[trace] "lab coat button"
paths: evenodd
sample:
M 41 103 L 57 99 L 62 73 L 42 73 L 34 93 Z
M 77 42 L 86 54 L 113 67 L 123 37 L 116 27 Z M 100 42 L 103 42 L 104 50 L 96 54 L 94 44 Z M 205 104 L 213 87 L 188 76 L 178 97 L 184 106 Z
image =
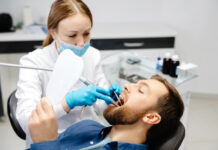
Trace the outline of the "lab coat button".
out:
M 92 141 L 90 141 L 90 144 L 94 144 L 94 142 Z

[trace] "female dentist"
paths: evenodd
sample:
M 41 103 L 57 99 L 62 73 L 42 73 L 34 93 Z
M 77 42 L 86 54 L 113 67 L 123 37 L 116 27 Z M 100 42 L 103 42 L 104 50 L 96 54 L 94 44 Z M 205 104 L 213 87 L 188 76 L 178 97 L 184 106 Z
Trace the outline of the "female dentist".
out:
M 82 58 L 84 63 L 84 68 L 82 76 L 95 83 L 98 86 L 85 86 L 79 82 L 75 84 L 71 92 L 66 95 L 62 102 L 62 110 L 58 116 L 59 127 L 58 132 L 61 133 L 72 124 L 85 119 L 91 119 L 96 121 L 100 121 L 98 114 L 101 114 L 107 105 L 105 103 L 109 104 L 111 100 L 110 97 L 114 97 L 112 90 L 115 90 L 119 96 L 122 89 L 117 85 L 113 85 L 107 90 L 102 88 L 108 88 L 108 84 L 100 66 L 100 52 L 89 45 L 91 28 L 93 24 L 92 15 L 87 5 L 80 0 L 57 0 L 52 4 L 47 23 L 48 33 L 47 37 L 43 43 L 43 49 L 37 49 L 22 57 L 20 60 L 21 65 L 38 67 L 53 68 L 57 59 L 59 54 L 66 49 L 69 49 Z M 26 134 L 26 140 L 27 148 L 29 148 L 32 141 L 29 135 L 28 126 L 28 121 L 32 111 L 45 95 L 47 85 L 51 76 L 51 72 L 42 71 L 36 70 L 20 69 L 19 78 L 16 95 L 18 99 L 16 114 L 16 116 L 22 128 Z M 83 105 L 89 105 L 83 109 Z M 102 100 L 96 100 L 98 99 L 104 99 Z

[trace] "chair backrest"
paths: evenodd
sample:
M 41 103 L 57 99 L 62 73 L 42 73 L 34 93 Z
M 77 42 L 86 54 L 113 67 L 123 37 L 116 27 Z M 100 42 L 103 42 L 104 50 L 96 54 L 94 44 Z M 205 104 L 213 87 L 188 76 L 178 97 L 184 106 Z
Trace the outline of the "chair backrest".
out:
M 17 102 L 17 98 L 15 96 L 16 90 L 12 92 L 8 99 L 7 107 L 7 111 L 10 122 L 12 127 L 15 132 L 20 138 L 24 140 L 26 139 L 26 135 L 25 133 L 20 126 L 18 120 L 16 118 L 16 114 Z
M 156 145 L 154 145 L 148 150 L 178 150 L 185 136 L 185 129 L 184 125 L 180 122 L 178 126 L 174 132 L 169 135 L 166 135 L 162 140 L 157 143 L 152 143 Z

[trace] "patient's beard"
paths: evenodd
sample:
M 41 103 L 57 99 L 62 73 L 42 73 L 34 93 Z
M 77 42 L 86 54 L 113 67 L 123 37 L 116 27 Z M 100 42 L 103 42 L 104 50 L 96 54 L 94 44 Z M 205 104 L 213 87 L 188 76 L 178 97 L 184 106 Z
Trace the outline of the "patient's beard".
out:
M 116 107 L 112 106 L 108 106 L 104 111 L 104 116 L 107 121 L 112 125 L 128 125 L 136 123 L 145 113 L 146 112 L 140 112 L 136 110 L 133 110 L 133 109 L 123 105 L 124 106 Z

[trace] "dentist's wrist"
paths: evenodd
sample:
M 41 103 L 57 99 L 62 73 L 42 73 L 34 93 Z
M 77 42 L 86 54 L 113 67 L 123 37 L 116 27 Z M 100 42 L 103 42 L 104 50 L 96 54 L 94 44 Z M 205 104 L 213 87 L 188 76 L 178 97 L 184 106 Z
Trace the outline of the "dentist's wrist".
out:
M 76 105 L 75 106 L 75 101 L 72 101 L 72 100 L 74 97 L 74 91 L 73 91 L 70 93 L 66 94 L 65 99 L 66 99 L 66 103 L 69 109 L 73 109 Z
M 71 109 L 69 107 L 67 104 L 65 97 L 62 101 L 62 106 L 65 112 L 68 113 L 69 113 Z

